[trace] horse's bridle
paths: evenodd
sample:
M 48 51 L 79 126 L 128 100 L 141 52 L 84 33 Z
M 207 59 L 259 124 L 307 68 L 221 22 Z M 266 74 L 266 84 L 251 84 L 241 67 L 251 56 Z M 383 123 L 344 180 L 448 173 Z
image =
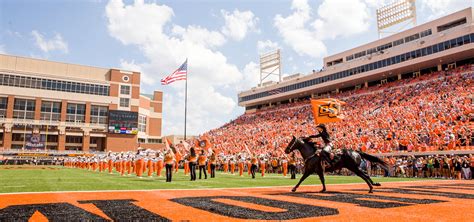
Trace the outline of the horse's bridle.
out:
M 294 145 L 295 146 L 297 140 L 298 140 L 296 137 L 295 139 L 292 144 L 291 144 L 289 148 L 290 152 L 294 151 L 293 150 Z

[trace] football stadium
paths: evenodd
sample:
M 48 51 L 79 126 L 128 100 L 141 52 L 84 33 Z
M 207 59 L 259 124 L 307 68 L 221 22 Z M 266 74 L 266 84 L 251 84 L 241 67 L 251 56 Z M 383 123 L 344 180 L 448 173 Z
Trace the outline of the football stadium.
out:
M 398 0 L 382 5 L 375 10 L 379 39 L 361 44 L 352 44 L 350 48 L 322 57 L 322 68 L 284 75 L 281 67 L 290 66 L 280 48 L 260 53 L 259 82 L 234 94 L 242 111 L 224 124 L 190 135 L 186 123 L 196 115 L 187 97 L 197 92 L 188 87 L 188 80 L 192 80 L 193 64 L 201 60 L 184 59 L 167 66 L 178 69 L 156 71 L 163 74 L 160 83 L 151 81 L 148 73 L 135 63 L 121 68 L 110 68 L 56 61 L 53 52 L 43 49 L 69 51 L 57 43 L 63 39 L 58 33 L 48 44 L 38 32 L 31 32 L 47 56 L 42 57 L 11 54 L 0 42 L 0 221 L 291 221 L 471 221 L 474 216 L 474 19 L 473 7 L 464 7 L 417 25 L 416 0 Z M 184 97 L 184 135 L 168 135 L 175 122 L 167 124 L 167 117 L 183 110 L 171 98 Z M 122 1 L 112 0 L 107 3 L 106 16 L 112 11 L 109 6 L 144 8 L 149 4 L 139 0 L 127 6 Z M 128 39 L 119 39 L 126 47 L 138 37 L 138 31 Z M 173 33 L 187 32 L 191 36 L 192 29 L 174 26 Z M 168 10 L 169 6 L 150 3 L 155 10 Z M 22 38 L 20 33 L 9 31 L 1 35 Z M 167 95 L 168 87 L 181 92 Z M 292 9 L 305 2 L 294 0 Z M 134 15 L 124 13 L 128 22 Z M 223 17 L 232 15 L 223 9 Z M 146 39 L 142 49 L 152 40 Z M 201 49 L 184 44 L 196 51 Z M 126 53 L 139 57 L 131 50 Z M 153 9 L 143 14 L 154 14 Z M 214 38 L 201 41 L 218 41 Z

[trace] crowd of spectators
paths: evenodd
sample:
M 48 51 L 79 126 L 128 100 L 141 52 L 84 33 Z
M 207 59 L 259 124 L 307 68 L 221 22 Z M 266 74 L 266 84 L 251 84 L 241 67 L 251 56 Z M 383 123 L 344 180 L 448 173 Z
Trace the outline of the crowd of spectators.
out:
M 434 72 L 414 78 L 404 79 L 371 87 L 364 88 L 331 95 L 331 98 L 336 98 L 347 103 L 343 108 L 344 120 L 340 122 L 327 124 L 328 129 L 335 147 L 357 149 L 370 153 L 419 152 L 429 151 L 474 149 L 474 132 L 473 127 L 474 115 L 472 111 L 474 69 L 474 65 L 466 65 L 447 71 Z M 304 100 L 277 106 L 265 110 L 244 114 L 219 128 L 210 131 L 204 134 L 210 141 L 216 149 L 223 153 L 234 154 L 246 149 L 247 147 L 257 154 L 266 154 L 270 153 L 274 156 L 281 156 L 292 135 L 299 137 L 316 134 L 315 124 L 313 118 L 309 101 Z M 444 170 L 430 170 L 432 165 L 425 164 L 420 174 L 418 161 L 425 162 L 430 160 L 411 157 L 397 158 L 393 157 L 396 161 L 391 164 L 394 168 L 392 174 L 438 177 Z M 410 166 L 397 167 L 396 163 L 409 162 Z M 453 170 L 451 174 L 441 174 L 444 178 L 456 175 Z

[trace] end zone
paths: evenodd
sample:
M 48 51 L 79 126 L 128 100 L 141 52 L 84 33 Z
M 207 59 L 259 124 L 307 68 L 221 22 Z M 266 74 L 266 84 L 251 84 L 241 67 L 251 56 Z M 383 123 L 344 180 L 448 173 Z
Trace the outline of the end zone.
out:
M 187 220 L 193 221 L 218 220 L 233 221 L 254 219 L 255 220 L 303 220 L 310 221 L 321 220 L 342 221 L 379 221 L 383 220 L 400 221 L 452 220 L 457 221 L 466 221 L 474 218 L 474 181 L 424 181 L 422 182 L 384 183 L 382 187 L 375 190 L 375 194 L 367 194 L 365 184 L 330 185 L 327 193 L 317 193 L 320 187 L 310 186 L 303 186 L 297 193 L 291 193 L 287 187 L 232 189 L 186 190 L 164 190 L 116 192 L 80 192 L 3 194 L 0 203 L 0 221 L 17 220 L 44 219 L 53 220 L 61 218 L 63 220 L 132 220 L 136 219 L 164 221 Z

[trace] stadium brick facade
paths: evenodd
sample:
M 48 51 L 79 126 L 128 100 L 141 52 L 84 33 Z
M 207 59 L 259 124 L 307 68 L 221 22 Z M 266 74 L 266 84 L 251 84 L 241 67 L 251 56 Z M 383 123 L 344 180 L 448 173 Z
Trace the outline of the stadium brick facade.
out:
M 0 147 L 17 149 L 25 147 L 28 136 L 34 133 L 40 134 L 44 144 L 48 149 L 57 150 L 106 151 L 122 151 L 135 150 L 139 146 L 150 148 L 161 148 L 162 104 L 162 92 L 156 91 L 151 95 L 140 93 L 140 73 L 115 69 L 107 69 L 6 55 L 0 55 Z M 109 119 L 109 112 L 115 110 L 138 113 L 138 134 L 130 134 L 110 133 L 108 127 Z

